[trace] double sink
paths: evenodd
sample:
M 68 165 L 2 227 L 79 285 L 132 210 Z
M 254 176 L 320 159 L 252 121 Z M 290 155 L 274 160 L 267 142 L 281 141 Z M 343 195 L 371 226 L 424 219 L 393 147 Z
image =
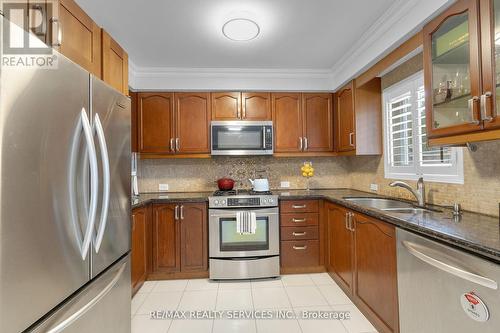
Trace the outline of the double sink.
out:
M 344 197 L 344 200 L 354 203 L 358 205 L 378 209 L 386 212 L 395 213 L 412 214 L 425 213 L 436 212 L 430 209 L 416 206 L 410 203 L 397 200 L 394 199 L 370 197 Z

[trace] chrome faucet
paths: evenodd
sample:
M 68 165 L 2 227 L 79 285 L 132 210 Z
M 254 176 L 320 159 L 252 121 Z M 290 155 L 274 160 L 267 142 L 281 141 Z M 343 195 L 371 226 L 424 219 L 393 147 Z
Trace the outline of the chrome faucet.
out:
M 390 183 L 391 188 L 392 187 L 400 187 L 404 188 L 408 190 L 414 195 L 418 202 L 419 207 L 420 206 L 425 206 L 426 202 L 425 186 L 424 182 L 423 177 L 420 177 L 417 182 L 417 189 L 415 190 L 408 184 L 404 182 L 400 181 L 397 181 Z

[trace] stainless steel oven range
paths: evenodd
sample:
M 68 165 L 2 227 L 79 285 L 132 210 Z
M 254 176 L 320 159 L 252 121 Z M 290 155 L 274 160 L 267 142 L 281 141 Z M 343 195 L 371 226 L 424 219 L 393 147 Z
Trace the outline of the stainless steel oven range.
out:
M 215 280 L 232 279 L 266 278 L 279 276 L 279 220 L 278 197 L 269 192 L 235 191 L 217 191 L 209 200 L 209 256 L 210 278 Z

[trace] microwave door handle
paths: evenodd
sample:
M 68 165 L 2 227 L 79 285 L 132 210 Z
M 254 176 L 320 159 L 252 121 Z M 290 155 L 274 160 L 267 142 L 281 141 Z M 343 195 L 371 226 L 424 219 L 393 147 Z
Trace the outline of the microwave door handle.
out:
M 266 129 L 265 125 L 262 129 L 262 146 L 263 150 L 266 150 Z

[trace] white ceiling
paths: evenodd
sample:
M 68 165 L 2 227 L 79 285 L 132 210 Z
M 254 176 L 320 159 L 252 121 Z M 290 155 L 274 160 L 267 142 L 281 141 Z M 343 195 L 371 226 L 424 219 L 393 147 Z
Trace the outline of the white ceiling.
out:
M 81 7 L 112 35 L 127 50 L 134 65 L 143 68 L 216 68 L 330 70 L 365 32 L 398 0 L 210 0 L 151 0 L 147 1 L 131 0 L 77 0 Z M 222 36 L 221 27 L 226 20 L 242 14 L 255 20 L 261 26 L 261 35 L 255 40 L 248 42 L 233 42 Z

